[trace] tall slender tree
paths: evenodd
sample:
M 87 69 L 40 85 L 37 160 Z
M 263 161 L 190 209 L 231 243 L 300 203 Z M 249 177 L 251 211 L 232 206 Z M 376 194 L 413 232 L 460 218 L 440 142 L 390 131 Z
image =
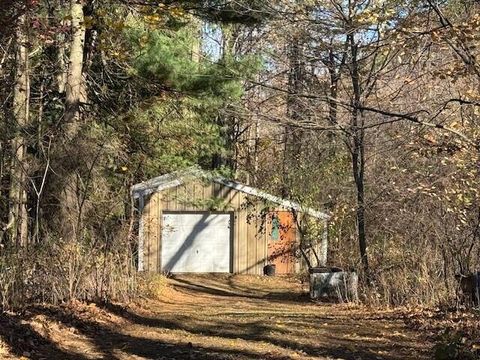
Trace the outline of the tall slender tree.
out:
M 30 88 L 29 60 L 28 47 L 28 13 L 23 13 L 18 20 L 18 25 L 15 34 L 15 83 L 13 91 L 12 120 L 13 138 L 11 142 L 12 160 L 10 179 L 11 182 L 9 196 L 10 200 L 9 219 L 7 227 L 10 227 L 11 241 L 26 246 L 28 239 L 27 189 L 28 181 L 26 154 L 26 140 L 25 136 L 29 118 Z
M 83 69 L 85 42 L 85 20 L 83 10 L 84 4 L 84 0 L 71 0 L 69 4 L 69 12 L 71 37 L 69 43 L 69 53 L 67 65 L 65 69 L 66 73 L 65 92 L 65 109 L 62 120 L 64 135 L 62 152 L 64 152 L 60 158 L 61 163 L 59 165 L 62 185 L 60 199 L 60 210 L 62 229 L 62 235 L 68 239 L 75 239 L 81 226 L 81 211 L 79 193 L 80 180 L 78 176 L 79 164 L 77 157 L 79 154 L 77 153 L 79 144 L 78 137 L 81 126 L 81 118 L 80 116 L 81 104 L 86 102 L 86 92 Z

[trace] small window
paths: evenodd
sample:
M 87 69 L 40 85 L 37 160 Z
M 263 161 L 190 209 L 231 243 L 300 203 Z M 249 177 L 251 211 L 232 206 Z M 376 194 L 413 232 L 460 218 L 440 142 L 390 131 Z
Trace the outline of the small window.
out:
M 275 215 L 272 215 L 272 221 L 271 236 L 271 240 L 276 241 L 278 241 L 280 237 L 280 221 L 277 214 L 273 214 Z

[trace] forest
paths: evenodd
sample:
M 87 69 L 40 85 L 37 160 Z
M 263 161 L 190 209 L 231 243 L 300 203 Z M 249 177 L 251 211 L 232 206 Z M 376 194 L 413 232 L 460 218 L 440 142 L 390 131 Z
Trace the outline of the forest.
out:
M 12 311 L 40 303 L 55 306 L 68 302 L 129 302 L 136 299 L 145 280 L 136 271 L 138 212 L 131 195 L 132 185 L 160 175 L 196 166 L 329 214 L 329 260 L 338 267 L 358 269 L 361 304 L 376 308 L 461 309 L 470 315 L 465 299 L 465 284 L 480 268 L 480 3 L 475 0 L 127 0 L 0 0 L 0 311 Z M 477 343 L 466 336 L 448 338 L 439 359 L 473 358 Z M 470 329 L 470 338 L 480 338 L 480 322 L 476 319 Z M 474 349 L 466 358 L 456 348 L 466 344 Z

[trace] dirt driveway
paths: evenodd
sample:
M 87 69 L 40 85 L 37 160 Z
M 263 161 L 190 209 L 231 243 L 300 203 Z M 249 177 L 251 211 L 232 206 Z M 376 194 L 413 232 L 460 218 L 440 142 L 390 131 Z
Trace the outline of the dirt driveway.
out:
M 398 314 L 394 312 L 381 312 L 339 305 L 310 303 L 299 281 L 285 279 L 248 276 L 178 276 L 168 281 L 168 286 L 157 301 L 149 300 L 135 306 L 105 306 L 76 304 L 65 307 L 37 307 L 30 309 L 21 316 L 11 314 L 0 317 L 0 358 L 11 359 L 100 359 L 290 359 L 430 359 L 430 345 L 417 334 L 406 327 Z

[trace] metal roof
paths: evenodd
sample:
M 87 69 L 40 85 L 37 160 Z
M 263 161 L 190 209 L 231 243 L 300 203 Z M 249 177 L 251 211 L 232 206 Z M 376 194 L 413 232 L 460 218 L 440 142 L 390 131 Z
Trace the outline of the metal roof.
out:
M 194 179 L 199 178 L 218 183 L 249 195 L 255 196 L 290 209 L 305 213 L 311 216 L 324 220 L 328 220 L 331 216 L 326 213 L 302 206 L 298 203 L 275 196 L 260 190 L 220 176 L 205 171 L 196 167 L 192 167 L 184 170 L 156 177 L 141 183 L 136 184 L 131 187 L 132 196 L 136 199 L 156 192 L 160 192 L 167 189 L 179 186 Z

